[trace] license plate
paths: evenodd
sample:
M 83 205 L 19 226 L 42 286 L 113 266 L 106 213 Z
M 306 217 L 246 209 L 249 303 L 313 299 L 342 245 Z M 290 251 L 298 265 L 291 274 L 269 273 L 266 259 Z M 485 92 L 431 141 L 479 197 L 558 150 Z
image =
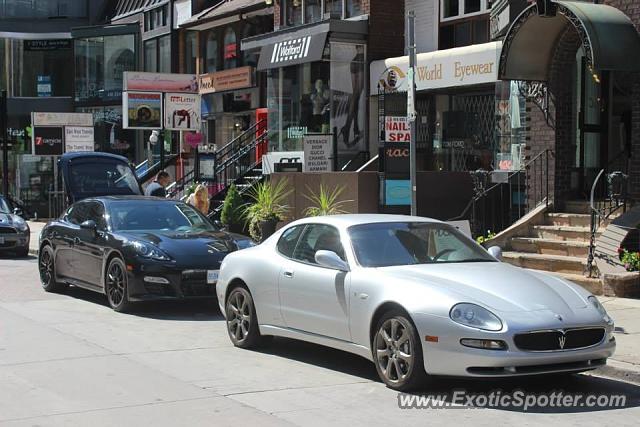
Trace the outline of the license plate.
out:
M 218 281 L 219 271 L 220 270 L 208 270 L 207 273 L 207 284 L 214 284 Z
M 4 244 L 5 243 L 5 239 L 4 237 L 0 237 L 0 244 Z

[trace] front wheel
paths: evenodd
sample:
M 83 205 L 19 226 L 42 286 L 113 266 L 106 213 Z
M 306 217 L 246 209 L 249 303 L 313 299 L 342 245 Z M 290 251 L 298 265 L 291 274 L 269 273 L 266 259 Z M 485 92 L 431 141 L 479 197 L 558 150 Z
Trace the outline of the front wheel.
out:
M 105 290 L 109 304 L 114 311 L 121 312 L 125 312 L 129 310 L 131 305 L 128 298 L 128 278 L 125 264 L 121 258 L 113 258 L 109 263 L 106 271 L 105 284 Z
M 42 287 L 47 292 L 59 292 L 65 289 L 65 285 L 57 282 L 56 280 L 54 252 L 51 246 L 46 245 L 41 248 L 39 255 L 39 273 Z
M 388 387 L 400 391 L 409 391 L 423 383 L 426 378 L 423 363 L 422 350 L 417 332 L 406 314 L 398 311 L 391 311 L 384 314 L 378 322 L 373 342 L 373 358 L 379 376 Z
M 250 293 L 245 287 L 236 287 L 230 293 L 227 299 L 225 307 L 227 328 L 229 336 L 234 346 L 247 349 L 257 347 L 265 341 L 260 333 L 254 303 Z

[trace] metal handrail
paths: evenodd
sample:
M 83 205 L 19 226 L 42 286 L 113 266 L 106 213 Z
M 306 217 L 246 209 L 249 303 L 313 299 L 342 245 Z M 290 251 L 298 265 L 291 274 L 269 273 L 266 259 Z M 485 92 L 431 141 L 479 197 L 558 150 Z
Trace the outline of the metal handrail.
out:
M 364 163 L 366 163 L 369 159 L 370 154 L 369 151 L 359 151 L 347 161 L 347 162 L 341 169 L 342 172 L 347 171 L 350 165 L 354 162 L 361 158 L 364 158 Z

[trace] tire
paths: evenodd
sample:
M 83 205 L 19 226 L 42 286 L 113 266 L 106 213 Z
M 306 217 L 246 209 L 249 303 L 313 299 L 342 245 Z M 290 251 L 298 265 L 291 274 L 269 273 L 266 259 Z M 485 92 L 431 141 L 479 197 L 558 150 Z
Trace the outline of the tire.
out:
M 43 246 L 39 252 L 38 261 L 38 266 L 42 288 L 47 292 L 60 292 L 66 290 L 66 285 L 56 282 L 55 263 L 54 251 L 50 245 Z
M 115 256 L 109 263 L 106 270 L 104 279 L 105 287 L 105 291 L 109 305 L 115 312 L 126 312 L 131 309 L 131 303 L 128 298 L 128 277 L 125 262 L 120 258 Z
M 389 388 L 399 391 L 410 391 L 425 383 L 427 377 L 424 367 L 421 343 L 415 327 L 406 314 L 398 310 L 392 310 L 385 313 L 379 320 L 376 326 L 372 349 L 373 358 L 379 377 Z
M 239 286 L 231 290 L 225 304 L 226 319 L 227 331 L 234 346 L 245 349 L 255 348 L 267 343 L 269 337 L 264 337 L 260 334 L 259 329 L 254 302 L 250 292 L 245 287 Z

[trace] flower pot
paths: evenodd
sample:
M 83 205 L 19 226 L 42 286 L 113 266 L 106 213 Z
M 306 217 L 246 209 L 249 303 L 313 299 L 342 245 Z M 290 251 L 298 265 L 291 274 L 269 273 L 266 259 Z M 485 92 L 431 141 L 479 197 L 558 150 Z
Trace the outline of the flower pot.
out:
M 245 234 L 245 228 L 243 224 L 241 223 L 232 223 L 227 226 L 228 231 L 232 233 L 241 234 Z
M 274 218 L 274 219 L 263 220 L 258 223 L 258 227 L 260 232 L 262 242 L 275 233 L 278 220 Z

